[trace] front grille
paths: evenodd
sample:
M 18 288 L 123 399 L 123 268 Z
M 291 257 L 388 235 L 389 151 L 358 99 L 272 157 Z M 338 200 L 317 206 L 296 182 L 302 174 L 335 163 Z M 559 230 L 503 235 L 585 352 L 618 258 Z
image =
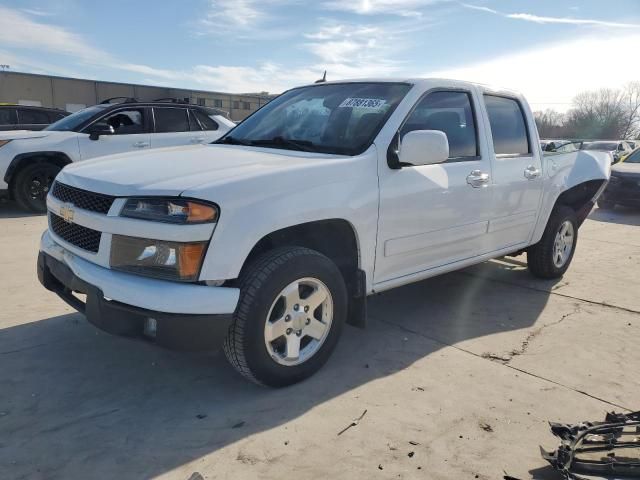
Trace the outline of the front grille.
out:
M 55 182 L 52 192 L 54 197 L 64 202 L 69 202 L 82 209 L 104 214 L 107 214 L 115 198 L 115 197 L 107 195 L 91 192 L 74 187 L 69 186 L 59 182 Z
M 85 250 L 96 253 L 98 253 L 101 236 L 101 232 L 79 225 L 65 222 L 62 218 L 50 212 L 50 222 L 52 231 L 62 239 L 71 244 Z

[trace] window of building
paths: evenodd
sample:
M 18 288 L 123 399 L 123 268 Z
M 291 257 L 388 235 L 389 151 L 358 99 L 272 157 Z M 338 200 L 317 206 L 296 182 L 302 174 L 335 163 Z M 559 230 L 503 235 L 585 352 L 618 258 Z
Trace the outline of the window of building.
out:
M 120 110 L 100 120 L 100 123 L 106 123 L 112 126 L 116 135 L 129 134 L 136 134 L 145 133 L 145 123 L 144 121 L 145 109 L 130 109 L 128 110 Z
M 214 102 L 214 107 L 218 108 L 222 108 L 223 104 L 223 101 L 220 99 L 215 99 Z
M 198 99 L 197 97 L 197 104 L 200 106 L 206 106 L 206 99 L 204 98 L 199 97 Z
M 243 102 L 243 109 L 246 110 L 250 110 L 251 106 L 250 108 L 250 102 Z
M 496 155 L 526 155 L 530 153 L 530 149 L 524 113 L 518 101 L 514 99 L 490 95 L 485 95 L 484 98 L 490 123 L 493 140 L 494 150 Z
M 239 109 L 240 107 L 240 102 L 238 101 L 233 101 L 233 109 Z
M 477 157 L 478 153 L 476 129 L 470 94 L 465 92 L 451 91 L 438 91 L 429 94 L 422 99 L 407 119 L 400 131 L 400 139 L 409 132 L 416 130 L 436 130 L 444 132 L 447 136 L 449 144 L 449 158 Z
M 155 133 L 184 132 L 190 130 L 189 126 L 189 122 L 187 114 L 187 109 L 183 108 L 163 108 L 154 107 L 155 129 Z

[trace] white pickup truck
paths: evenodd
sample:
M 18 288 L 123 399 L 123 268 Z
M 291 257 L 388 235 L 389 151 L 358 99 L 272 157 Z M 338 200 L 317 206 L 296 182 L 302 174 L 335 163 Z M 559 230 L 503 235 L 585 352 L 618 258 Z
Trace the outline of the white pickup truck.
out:
M 541 278 L 562 276 L 573 258 L 580 226 L 609 179 L 610 159 L 607 153 L 582 151 L 543 156 L 534 120 L 525 99 L 517 93 L 464 82 L 435 79 L 400 80 L 364 80 L 314 84 L 289 90 L 263 107 L 215 143 L 112 156 L 67 166 L 58 176 L 47 198 L 49 226 L 41 241 L 38 270 L 40 282 L 86 315 L 90 322 L 111 333 L 142 337 L 173 348 L 214 348 L 222 343 L 228 359 L 242 375 L 262 385 L 281 386 L 302 380 L 317 371 L 333 351 L 345 322 L 364 327 L 366 320 L 366 296 L 505 255 L 526 252 L 530 272 Z

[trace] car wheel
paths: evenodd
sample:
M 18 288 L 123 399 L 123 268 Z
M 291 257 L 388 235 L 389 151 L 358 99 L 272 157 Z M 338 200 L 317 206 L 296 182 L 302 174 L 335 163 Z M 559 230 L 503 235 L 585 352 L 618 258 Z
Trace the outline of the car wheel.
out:
M 615 202 L 610 201 L 606 200 L 601 197 L 597 202 L 598 208 L 606 210 L 613 210 L 616 206 Z
M 17 172 L 13 186 L 13 197 L 21 208 L 25 210 L 38 213 L 42 213 L 46 212 L 46 197 L 56 176 L 62 168 L 54 164 L 46 162 L 39 162 L 28 165 Z
M 286 247 L 276 249 L 260 256 L 240 276 L 240 299 L 223 348 L 227 358 L 239 373 L 253 382 L 267 386 L 280 387 L 296 383 L 312 375 L 327 361 L 337 342 L 347 314 L 347 293 L 344 280 L 337 266 L 329 259 L 316 251 L 301 247 Z
M 541 240 L 527 250 L 527 261 L 530 272 L 535 276 L 546 279 L 560 278 L 566 271 L 572 260 L 577 243 L 578 235 L 578 222 L 574 210 L 569 207 L 560 205 L 555 208 L 550 217 Z

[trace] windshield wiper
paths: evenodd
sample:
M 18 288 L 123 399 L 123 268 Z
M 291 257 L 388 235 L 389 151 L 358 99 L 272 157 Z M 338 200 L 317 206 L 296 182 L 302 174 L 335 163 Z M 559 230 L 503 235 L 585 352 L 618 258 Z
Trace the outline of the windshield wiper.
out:
M 251 145 L 270 147 L 268 146 L 283 147 L 287 147 L 292 148 L 296 150 L 310 152 L 314 152 L 318 151 L 314 148 L 314 143 L 310 141 L 302 140 L 296 140 L 285 138 L 281 136 L 276 136 L 270 139 L 263 139 L 255 140 L 251 141 Z
M 247 141 L 231 136 L 226 136 L 222 138 L 211 143 L 218 144 L 227 144 L 238 145 L 251 146 L 252 142 Z

